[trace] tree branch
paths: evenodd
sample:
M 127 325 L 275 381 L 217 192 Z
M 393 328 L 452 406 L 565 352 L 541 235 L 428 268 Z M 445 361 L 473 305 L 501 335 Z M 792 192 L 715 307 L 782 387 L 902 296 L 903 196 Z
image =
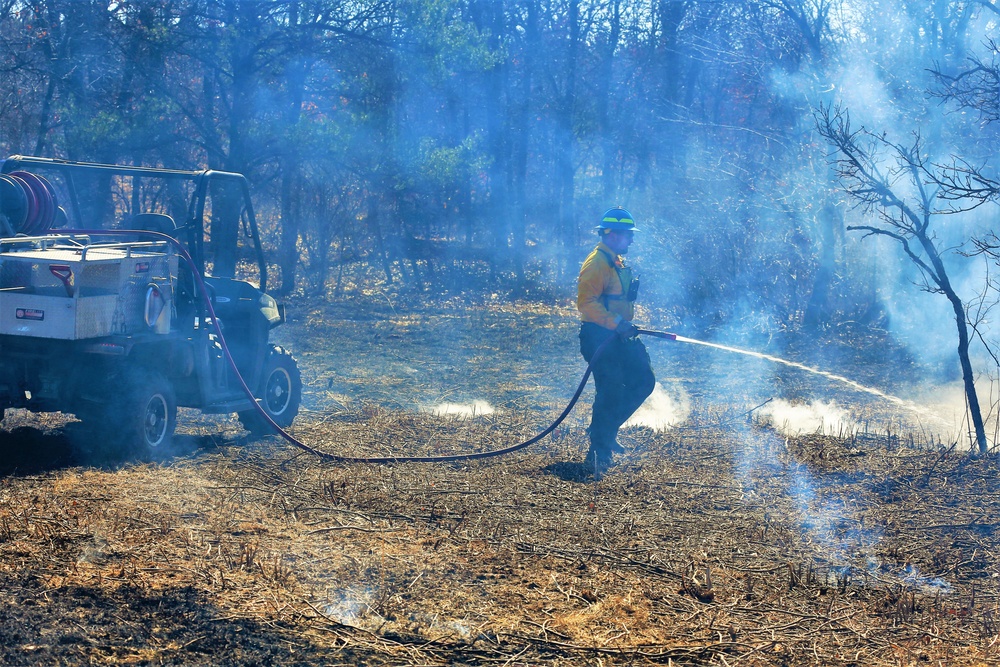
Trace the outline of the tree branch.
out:
M 914 264 L 916 264 L 922 273 L 929 276 L 938 289 L 941 290 L 941 281 L 936 271 L 923 260 L 919 255 L 912 251 L 908 239 L 904 236 L 886 229 L 867 225 L 850 225 L 845 228 L 849 231 L 866 231 L 865 237 L 875 235 L 885 236 L 893 239 L 899 242 L 902 246 L 904 251 Z

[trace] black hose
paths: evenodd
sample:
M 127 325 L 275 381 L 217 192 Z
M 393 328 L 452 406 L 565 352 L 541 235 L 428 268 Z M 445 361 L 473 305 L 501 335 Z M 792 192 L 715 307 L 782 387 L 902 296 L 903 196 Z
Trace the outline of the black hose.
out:
M 331 454 L 314 449 L 296 439 L 276 424 L 270 418 L 254 400 L 255 405 L 280 436 L 293 445 L 328 461 L 346 463 L 368 463 L 372 464 L 421 462 L 430 463 L 441 463 L 482 459 L 495 457 L 511 453 L 528 447 L 538 442 L 551 433 L 564 421 L 578 401 L 590 377 L 594 363 L 617 334 L 612 332 L 596 349 L 570 401 L 556 419 L 543 430 L 529 439 L 514 445 L 499 449 L 468 454 L 429 456 L 348 457 Z M 638 333 L 671 340 L 677 339 L 674 334 L 640 329 Z M 227 358 L 231 359 L 223 341 L 223 347 L 226 351 Z
M 242 389 L 257 411 L 279 436 L 298 449 L 328 461 L 342 463 L 367 463 L 371 464 L 416 462 L 439 463 L 484 459 L 504 455 L 523 449 L 536 443 L 551 433 L 564 421 L 580 398 L 590 376 L 594 363 L 617 334 L 612 332 L 596 349 L 571 400 L 556 419 L 542 431 L 526 441 L 504 448 L 477 453 L 433 456 L 405 456 L 359 457 L 342 456 L 320 451 L 300 441 L 279 426 L 261 406 L 241 375 L 230 352 L 201 274 L 195 263 L 187 251 L 177 239 L 163 233 L 143 230 L 64 230 L 68 234 L 117 235 L 141 235 L 169 242 L 177 249 L 179 255 L 191 269 L 203 302 L 211 319 L 225 356 Z M 638 334 L 676 341 L 676 334 L 650 330 L 638 329 Z

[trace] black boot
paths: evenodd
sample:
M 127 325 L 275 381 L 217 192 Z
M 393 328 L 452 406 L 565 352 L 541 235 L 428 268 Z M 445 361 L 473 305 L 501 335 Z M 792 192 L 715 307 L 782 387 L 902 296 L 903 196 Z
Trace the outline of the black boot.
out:
M 597 435 L 589 427 L 587 430 L 590 437 L 590 444 L 585 463 L 594 470 L 595 479 L 600 480 L 604 474 L 613 464 L 611 443 Z
M 626 454 L 630 451 L 621 445 L 618 441 L 616 436 L 611 439 L 610 445 L 608 449 L 610 455 L 622 455 Z M 586 430 L 588 437 L 591 436 L 592 430 L 589 425 Z M 591 452 L 594 448 L 593 443 L 593 438 L 591 437 Z

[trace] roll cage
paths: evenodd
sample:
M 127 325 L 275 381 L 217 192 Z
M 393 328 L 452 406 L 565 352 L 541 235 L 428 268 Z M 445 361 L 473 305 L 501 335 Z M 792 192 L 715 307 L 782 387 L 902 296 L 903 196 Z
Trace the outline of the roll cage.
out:
M 0 173 L 7 174 L 18 171 L 29 171 L 56 181 L 53 185 L 59 192 L 58 202 L 66 214 L 58 231 L 77 229 L 112 229 L 119 220 L 88 216 L 81 201 L 81 180 L 87 177 L 118 177 L 126 180 L 129 202 L 126 212 L 129 216 L 143 215 L 143 180 L 154 180 L 162 185 L 171 182 L 188 184 L 185 219 L 176 221 L 172 235 L 184 245 L 201 274 L 225 278 L 235 278 L 239 256 L 240 227 L 250 242 L 250 259 L 257 267 L 261 292 L 267 290 L 267 269 L 247 180 L 242 174 L 211 169 L 191 171 L 160 168 L 115 165 L 16 155 L 3 160 Z M 219 197 L 220 192 L 222 204 L 213 202 L 210 221 L 206 227 L 206 208 L 213 196 Z M 128 228 L 127 223 L 115 228 Z

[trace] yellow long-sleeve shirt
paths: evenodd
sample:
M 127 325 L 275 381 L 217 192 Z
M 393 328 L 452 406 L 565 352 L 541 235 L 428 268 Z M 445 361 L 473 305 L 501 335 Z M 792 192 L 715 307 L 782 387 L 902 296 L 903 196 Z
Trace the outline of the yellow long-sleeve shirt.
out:
M 632 280 L 631 270 L 625 266 L 624 259 L 616 254 L 602 241 L 588 256 L 582 264 L 578 281 L 578 292 L 577 305 L 582 321 L 594 323 L 609 329 L 614 329 L 623 319 L 631 321 L 634 315 L 634 304 L 625 298 Z

